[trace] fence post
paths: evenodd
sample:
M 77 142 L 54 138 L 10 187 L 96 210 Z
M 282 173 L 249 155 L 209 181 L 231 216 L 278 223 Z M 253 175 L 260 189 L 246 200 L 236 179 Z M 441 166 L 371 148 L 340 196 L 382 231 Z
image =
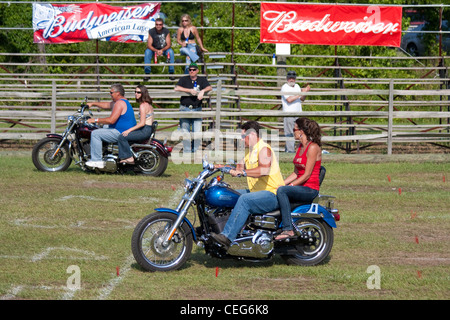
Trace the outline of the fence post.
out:
M 394 96 L 393 98 L 394 83 L 392 78 L 391 77 L 389 84 L 389 100 L 388 121 L 388 133 L 387 142 L 388 146 L 387 147 L 387 151 L 388 155 L 392 155 L 392 149 L 393 121 L 393 102 Z
M 51 113 L 51 133 L 57 132 L 56 131 L 56 82 L 54 79 L 52 82 L 52 94 Z
M 222 80 L 218 79 L 216 90 L 217 90 L 216 99 L 216 107 L 215 120 L 215 124 L 214 129 L 215 129 L 214 133 L 215 139 L 215 147 L 216 153 L 220 148 L 220 142 L 221 116 L 221 105 L 222 85 Z

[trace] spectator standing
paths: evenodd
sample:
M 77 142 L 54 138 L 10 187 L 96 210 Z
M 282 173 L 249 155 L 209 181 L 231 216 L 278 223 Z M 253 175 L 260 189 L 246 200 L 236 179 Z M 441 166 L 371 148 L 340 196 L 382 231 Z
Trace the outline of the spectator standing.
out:
M 198 77 L 198 67 L 196 63 L 191 63 L 188 70 L 190 75 L 181 77 L 175 87 L 175 91 L 188 93 L 190 95 L 180 97 L 180 111 L 201 112 L 202 110 L 202 100 L 205 93 L 213 90 L 206 77 Z M 180 127 L 183 132 L 194 132 L 194 134 L 202 131 L 202 117 L 198 118 L 180 118 Z M 183 139 L 183 152 L 187 153 L 192 152 L 196 152 L 200 145 L 201 140 L 197 139 L 194 140 L 192 145 L 191 139 Z
M 155 27 L 149 30 L 149 33 L 147 45 L 147 49 L 145 50 L 144 61 L 145 65 L 144 70 L 145 74 L 151 74 L 151 67 L 150 65 L 156 54 L 156 58 L 164 56 L 169 58 L 169 61 L 172 65 L 174 62 L 174 52 L 171 45 L 170 31 L 164 27 L 164 20 L 161 18 L 157 18 L 155 21 Z M 174 66 L 169 66 L 169 74 L 174 74 Z M 147 76 L 144 80 L 145 81 L 149 80 Z
M 302 113 L 302 103 L 307 96 L 301 95 L 301 92 L 307 92 L 310 90 L 310 86 L 308 84 L 305 88 L 301 88 L 296 82 L 296 78 L 297 76 L 295 71 L 288 71 L 286 77 L 288 82 L 282 86 L 281 91 L 287 94 L 282 96 L 282 108 L 283 112 L 289 112 Z M 295 121 L 298 117 L 284 117 L 283 122 L 284 126 L 285 137 L 294 137 L 294 127 Z M 295 141 L 286 141 L 285 152 L 291 153 L 295 153 Z

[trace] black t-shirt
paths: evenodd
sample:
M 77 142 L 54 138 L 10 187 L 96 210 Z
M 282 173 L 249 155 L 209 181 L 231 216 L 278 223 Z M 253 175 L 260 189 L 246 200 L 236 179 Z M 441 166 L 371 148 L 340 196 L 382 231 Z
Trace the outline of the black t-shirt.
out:
M 201 100 L 198 99 L 197 96 L 193 96 L 189 95 L 190 96 L 182 96 L 180 100 L 180 104 L 186 106 L 193 105 L 191 106 L 200 107 L 201 105 Z M 196 81 L 191 80 L 190 76 L 186 76 L 180 78 L 177 84 L 177 86 L 190 89 L 194 88 L 194 82 Z M 196 80 L 199 91 L 204 89 L 210 85 L 206 77 L 200 77 L 198 76 Z
M 167 45 L 166 40 L 167 35 L 171 32 L 166 28 L 164 26 L 161 31 L 161 33 L 157 33 L 156 28 L 153 28 L 149 30 L 149 36 L 152 37 L 153 41 L 152 46 L 158 50 L 163 48 Z

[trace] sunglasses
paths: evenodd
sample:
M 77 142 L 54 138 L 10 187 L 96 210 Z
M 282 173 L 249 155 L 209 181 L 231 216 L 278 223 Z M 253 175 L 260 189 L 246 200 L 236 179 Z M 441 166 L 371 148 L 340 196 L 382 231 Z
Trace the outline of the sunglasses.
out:
M 243 134 L 241 134 L 241 139 L 245 139 L 251 132 L 252 131 L 247 131 Z
M 190 73 L 192 70 L 192 72 L 197 70 L 199 69 L 189 69 Z
M 114 91 L 110 91 L 110 95 L 111 95 L 116 92 Z
M 142 92 L 140 91 L 135 91 L 135 94 L 142 94 Z
M 182 22 L 188 22 L 190 20 L 182 20 Z
M 164 24 L 160 23 L 158 23 L 154 25 L 158 26 L 162 26 Z

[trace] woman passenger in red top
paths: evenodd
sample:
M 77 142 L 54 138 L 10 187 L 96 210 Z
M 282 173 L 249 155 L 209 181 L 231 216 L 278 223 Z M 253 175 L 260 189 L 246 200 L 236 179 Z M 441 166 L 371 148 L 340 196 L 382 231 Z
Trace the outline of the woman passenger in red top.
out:
M 283 240 L 294 236 L 290 202 L 311 202 L 319 193 L 319 176 L 322 158 L 321 145 L 321 131 L 319 125 L 314 121 L 307 118 L 299 118 L 295 121 L 294 128 L 294 138 L 300 141 L 299 147 L 293 161 L 294 167 L 294 172 L 285 179 L 285 186 L 277 188 L 277 197 L 279 202 L 282 219 L 283 229 L 282 233 L 275 237 L 275 240 Z

